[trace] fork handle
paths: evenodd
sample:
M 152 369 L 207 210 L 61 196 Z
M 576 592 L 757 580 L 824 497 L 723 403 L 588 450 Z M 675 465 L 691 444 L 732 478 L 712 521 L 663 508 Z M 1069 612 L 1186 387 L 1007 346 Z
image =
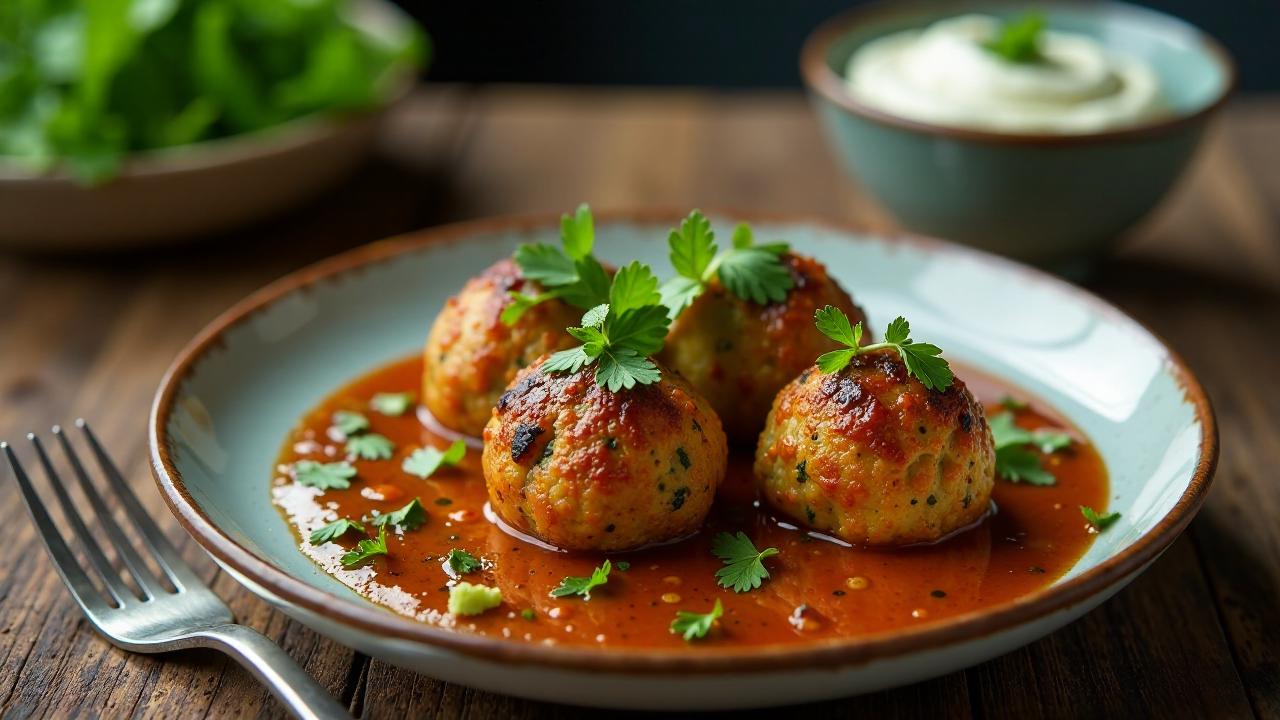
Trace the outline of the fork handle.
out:
M 246 626 L 237 624 L 222 624 L 195 632 L 190 637 L 192 644 L 222 651 L 231 656 L 263 682 L 294 716 L 306 720 L 350 720 L 351 716 L 328 692 L 307 673 L 279 646 L 262 634 Z

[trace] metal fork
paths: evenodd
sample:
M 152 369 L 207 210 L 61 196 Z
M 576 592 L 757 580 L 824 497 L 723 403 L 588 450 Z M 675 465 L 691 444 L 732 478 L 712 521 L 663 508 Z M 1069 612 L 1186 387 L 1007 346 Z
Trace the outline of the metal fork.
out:
M 249 627 L 236 624 L 229 608 L 197 577 L 150 518 L 86 423 L 77 419 L 105 477 L 108 491 L 114 493 L 143 542 L 136 548 L 122 532 L 60 426 L 52 429 L 100 526 L 140 591 L 140 597 L 113 568 L 70 497 L 38 437 L 28 434 L 65 516 L 109 598 L 103 596 L 93 585 L 87 573 L 74 556 L 8 443 L 0 442 L 12 469 L 31 517 L 62 580 L 92 625 L 115 645 L 132 652 L 159 653 L 195 647 L 214 648 L 233 657 L 256 676 L 298 718 L 350 718 L 345 709 L 271 640 Z M 143 554 L 148 556 L 172 585 L 172 590 L 147 568 Z

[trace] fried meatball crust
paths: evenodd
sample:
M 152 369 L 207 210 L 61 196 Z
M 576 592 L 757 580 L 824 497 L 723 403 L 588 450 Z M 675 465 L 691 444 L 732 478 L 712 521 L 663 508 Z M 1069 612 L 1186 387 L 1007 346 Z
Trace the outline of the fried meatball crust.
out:
M 859 355 L 842 371 L 825 375 L 812 366 L 779 392 L 757 446 L 754 471 L 761 494 L 775 509 L 809 527 L 855 544 L 889 546 L 934 542 L 981 519 L 989 508 L 995 473 L 995 450 L 983 409 L 959 378 L 944 392 L 930 391 L 909 374 L 895 350 L 887 349 Z
M 473 436 L 480 435 L 499 397 L 520 369 L 542 355 L 574 346 L 577 342 L 564 330 L 579 323 L 581 311 L 558 299 L 542 303 L 528 310 L 514 325 L 508 326 L 500 320 L 501 313 L 511 303 L 510 290 L 534 295 L 541 291 L 541 285 L 523 278 L 515 262 L 508 258 L 499 261 L 469 281 L 457 295 L 449 299 L 433 324 L 424 349 L 423 402 L 438 422 L 451 429 Z
M 795 283 L 784 302 L 762 305 L 733 296 L 716 280 L 674 321 L 660 359 L 681 374 L 706 397 L 722 419 L 728 437 L 736 444 L 750 445 L 756 442 L 776 393 L 812 363 L 815 356 L 840 347 L 814 327 L 814 312 L 828 304 L 840 308 L 854 324 L 865 319 L 864 313 L 815 259 L 789 253 L 781 256 Z
M 492 509 L 508 525 L 543 541 L 568 550 L 619 551 L 677 539 L 695 532 L 702 526 L 726 470 L 727 445 L 720 421 L 708 403 L 676 374 L 664 371 L 660 382 L 613 393 L 596 385 L 593 365 L 573 374 L 543 374 L 540 361 L 520 374 L 498 401 L 484 432 L 483 470 Z

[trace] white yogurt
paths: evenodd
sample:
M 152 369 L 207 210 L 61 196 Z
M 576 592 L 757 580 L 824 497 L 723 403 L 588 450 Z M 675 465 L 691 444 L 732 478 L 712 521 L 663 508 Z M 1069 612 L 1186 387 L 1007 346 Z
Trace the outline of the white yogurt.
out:
M 1000 21 L 984 15 L 965 15 L 937 22 L 925 29 L 900 32 L 866 43 L 850 60 L 846 83 L 853 97 L 870 107 L 908 119 L 962 128 L 1030 133 L 1086 133 L 1135 124 L 1168 112 L 1153 68 L 1138 60 L 1110 52 L 1094 39 L 1078 34 L 1044 31 L 1039 38 L 1040 61 L 1025 63 L 1010 62 L 981 46 L 1000 31 Z

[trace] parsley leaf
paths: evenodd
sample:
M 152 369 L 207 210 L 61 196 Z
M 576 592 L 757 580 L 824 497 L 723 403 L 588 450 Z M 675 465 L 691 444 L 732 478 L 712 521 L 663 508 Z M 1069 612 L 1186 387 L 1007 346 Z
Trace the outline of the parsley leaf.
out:
M 1099 532 L 1104 531 L 1120 519 L 1122 513 L 1116 512 L 1112 512 L 1101 515 L 1091 507 L 1085 506 L 1080 506 L 1081 513 L 1088 523 Z
M 724 562 L 725 566 L 717 571 L 715 575 L 721 587 L 730 588 L 739 593 L 759 588 L 763 580 L 771 577 L 763 563 L 763 559 L 780 554 L 777 548 L 771 547 L 759 552 L 746 534 L 740 531 L 735 534 L 724 532 L 718 534 L 712 541 L 712 552 Z
M 467 551 L 454 548 L 450 550 L 446 557 L 446 562 L 453 571 L 461 575 L 471 573 L 479 570 L 483 567 L 481 561 Z
M 828 305 L 815 312 L 815 325 L 824 335 L 847 348 L 824 353 L 817 360 L 818 369 L 824 373 L 837 372 L 844 369 L 855 356 L 872 351 L 889 348 L 896 350 L 904 362 L 908 374 L 918 379 L 927 389 L 944 391 L 953 383 L 954 376 L 947 361 L 941 357 L 941 349 L 935 345 L 913 341 L 910 337 L 910 325 L 901 315 L 891 322 L 886 329 L 883 342 L 859 346 L 863 333 L 862 323 L 851 326 L 846 315 L 838 308 Z
M 581 203 L 573 216 L 566 214 L 562 215 L 561 222 L 561 230 L 562 242 L 565 251 L 569 257 L 575 260 L 582 260 L 592 253 L 594 241 L 593 217 L 589 206 L 585 203 Z
M 633 262 L 619 271 L 614 278 L 609 296 L 619 302 L 594 306 L 583 315 L 580 327 L 567 328 L 567 332 L 584 344 L 555 353 L 542 364 L 542 370 L 548 373 L 577 372 L 586 366 L 596 364 L 596 383 L 612 392 L 660 381 L 660 369 L 648 358 L 662 349 L 670 322 L 667 308 L 660 304 L 661 299 L 656 289 L 657 282 L 648 266 Z
M 345 446 L 345 452 L 349 455 L 365 460 L 383 460 L 390 459 L 394 454 L 394 442 L 382 435 L 373 433 L 350 436 Z
M 344 435 L 348 436 L 360 433 L 368 430 L 370 424 L 366 416 L 358 412 L 341 410 L 334 413 L 332 418 L 333 426 Z
M 664 283 L 660 289 L 663 304 L 667 306 L 672 317 L 676 317 L 703 292 L 711 279 L 717 277 L 728 291 L 739 298 L 761 304 L 784 301 L 795 282 L 780 256 L 789 249 L 784 242 L 756 247 L 750 227 L 744 223 L 735 228 L 731 247 L 720 254 L 709 221 L 700 211 L 693 210 L 669 236 L 670 260 L 677 275 Z
M 988 39 L 982 43 L 982 47 L 1006 61 L 1014 63 L 1036 63 L 1044 59 L 1040 49 L 1040 37 L 1047 24 L 1044 15 L 1039 12 L 1030 12 L 1002 23 L 995 36 Z
M 543 285 L 547 290 L 536 295 L 528 295 L 512 291 L 512 300 L 501 312 L 500 321 L 511 326 L 532 307 L 552 299 L 559 298 L 575 306 L 586 309 L 609 301 L 610 282 L 607 271 L 591 254 L 594 243 L 594 226 L 590 208 L 582 203 L 573 215 L 564 214 L 561 219 L 561 249 L 545 243 L 523 244 L 516 249 L 513 259 L 520 268 L 523 277 Z
M 589 600 L 592 589 L 606 584 L 611 570 L 611 562 L 606 559 L 603 564 L 595 569 L 590 577 L 565 577 L 560 584 L 550 592 L 550 596 L 556 598 L 577 595 Z
M 989 418 L 988 423 L 991 429 L 996 452 L 996 471 L 1002 478 L 1014 482 L 1027 482 L 1034 485 L 1045 486 L 1057 484 L 1055 476 L 1043 468 L 1041 458 L 1027 446 L 1033 446 L 1046 455 L 1065 448 L 1073 442 L 1071 436 L 1063 432 L 1041 429 L 1030 432 L 1018 426 L 1012 413 L 1003 411 Z
M 373 396 L 370 402 L 370 407 L 377 412 L 385 416 L 394 417 L 402 416 L 412 407 L 415 400 L 415 395 L 409 391 L 399 393 L 378 393 Z
M 444 451 L 429 446 L 416 449 L 402 462 L 402 471 L 425 480 L 435 473 L 441 466 L 455 466 L 465 457 L 466 445 L 463 440 L 456 440 Z
M 356 468 L 349 463 L 344 461 L 329 463 L 321 463 L 310 460 L 301 460 L 293 463 L 295 481 L 301 485 L 318 488 L 322 490 L 335 489 L 346 489 L 350 487 L 350 479 L 356 475 Z
M 341 518 L 322 527 L 312 532 L 308 538 L 311 545 L 320 545 L 337 539 L 353 529 L 363 533 L 366 529 L 360 522 L 344 518 Z
M 419 498 L 415 498 L 398 510 L 377 516 L 373 521 L 375 526 L 383 527 L 389 524 L 396 526 L 406 531 L 416 529 L 426 522 L 428 518 L 427 514 Z
M 1029 408 L 1029 403 L 1023 400 L 1017 398 L 1010 394 L 1004 394 L 1001 398 L 999 402 L 1005 409 L 1012 411 L 1019 411 Z
M 723 607 L 721 601 L 717 598 L 712 610 L 708 613 L 704 614 L 685 611 L 677 611 L 675 620 L 670 624 L 670 633 L 682 635 L 684 640 L 689 641 L 703 638 L 708 634 L 716 620 L 723 616 Z
M 379 533 L 376 539 L 365 538 L 360 540 L 356 548 L 341 556 L 340 561 L 344 567 L 352 567 L 368 560 L 378 555 L 388 555 L 388 548 L 386 542 L 386 528 L 384 524 L 379 529 Z

